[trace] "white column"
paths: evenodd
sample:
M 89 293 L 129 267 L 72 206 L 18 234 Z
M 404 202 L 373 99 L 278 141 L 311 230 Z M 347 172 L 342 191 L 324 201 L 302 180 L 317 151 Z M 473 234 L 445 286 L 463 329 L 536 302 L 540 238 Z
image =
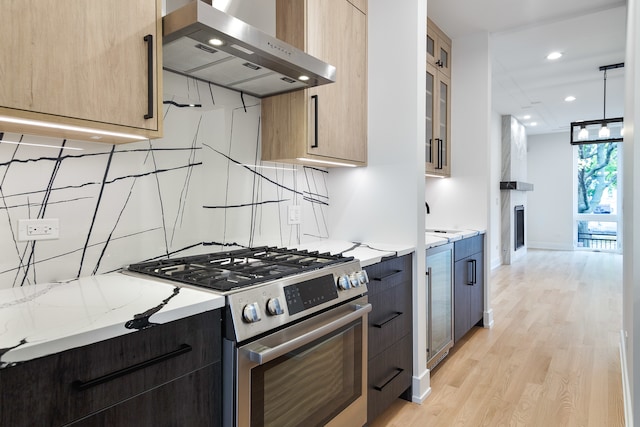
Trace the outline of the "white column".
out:
M 426 56 L 426 0 L 405 0 L 398 2 L 370 0 L 368 6 L 368 167 L 355 169 L 339 168 L 330 170 L 328 181 L 331 204 L 329 209 L 330 237 L 343 240 L 410 244 L 416 247 L 414 258 L 413 307 L 414 313 L 413 333 L 414 359 L 412 392 L 414 401 L 421 402 L 429 393 L 429 376 L 426 367 L 426 310 L 424 222 L 425 215 L 424 194 Z

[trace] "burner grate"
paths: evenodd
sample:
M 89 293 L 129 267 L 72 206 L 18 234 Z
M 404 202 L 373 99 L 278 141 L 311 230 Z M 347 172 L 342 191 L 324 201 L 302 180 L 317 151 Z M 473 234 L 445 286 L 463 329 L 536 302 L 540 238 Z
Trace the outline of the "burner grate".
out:
M 354 258 L 326 253 L 313 252 L 265 246 L 238 250 L 154 261 L 129 265 L 128 269 L 136 272 L 220 291 L 228 291 L 300 273 L 325 267 L 331 265 L 350 261 Z

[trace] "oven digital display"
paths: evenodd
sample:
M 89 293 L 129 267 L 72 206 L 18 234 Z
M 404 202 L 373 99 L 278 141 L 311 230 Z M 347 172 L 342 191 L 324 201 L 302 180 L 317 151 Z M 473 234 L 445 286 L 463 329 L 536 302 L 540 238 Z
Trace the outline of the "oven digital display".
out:
M 284 289 L 287 304 L 290 316 L 305 310 L 319 305 L 331 300 L 338 298 L 337 288 L 334 282 L 333 275 L 327 275 L 307 281 L 287 286 Z

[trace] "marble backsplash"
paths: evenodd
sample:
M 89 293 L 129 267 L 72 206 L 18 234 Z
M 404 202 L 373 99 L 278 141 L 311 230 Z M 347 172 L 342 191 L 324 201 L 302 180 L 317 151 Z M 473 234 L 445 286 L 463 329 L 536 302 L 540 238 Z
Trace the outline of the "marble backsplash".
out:
M 161 139 L 121 145 L 111 145 L 4 133 L 0 145 L 0 288 L 4 288 L 69 279 L 117 270 L 130 263 L 221 250 L 235 245 L 246 246 L 270 245 L 293 246 L 327 237 L 329 196 L 326 183 L 328 171 L 317 168 L 260 162 L 260 100 L 185 77 L 164 72 L 164 100 L 178 104 L 197 103 L 202 107 L 180 107 L 167 103 L 164 107 L 164 135 Z M 17 234 L 18 219 L 59 218 L 60 236 L 57 240 L 19 241 Z M 287 224 L 287 208 L 291 205 L 302 206 L 302 225 Z

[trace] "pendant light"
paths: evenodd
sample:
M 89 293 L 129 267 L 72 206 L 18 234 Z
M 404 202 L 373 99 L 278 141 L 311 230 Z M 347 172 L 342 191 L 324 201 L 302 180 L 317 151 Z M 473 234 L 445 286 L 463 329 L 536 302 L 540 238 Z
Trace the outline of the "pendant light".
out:
M 603 86 L 603 118 L 599 120 L 581 121 L 571 123 L 571 145 L 592 143 L 619 142 L 623 141 L 623 117 L 606 119 L 606 98 L 607 70 L 625 67 L 623 63 L 619 63 L 600 67 L 599 70 L 604 71 Z M 618 128 L 621 130 L 616 134 Z M 612 129 L 615 131 L 612 136 Z
M 604 69 L 603 92 L 603 119 L 606 119 L 606 86 L 607 72 L 608 68 Z M 598 133 L 598 138 L 605 139 L 610 137 L 610 131 L 606 123 L 603 123 Z M 601 70 L 602 72 L 602 67 Z

